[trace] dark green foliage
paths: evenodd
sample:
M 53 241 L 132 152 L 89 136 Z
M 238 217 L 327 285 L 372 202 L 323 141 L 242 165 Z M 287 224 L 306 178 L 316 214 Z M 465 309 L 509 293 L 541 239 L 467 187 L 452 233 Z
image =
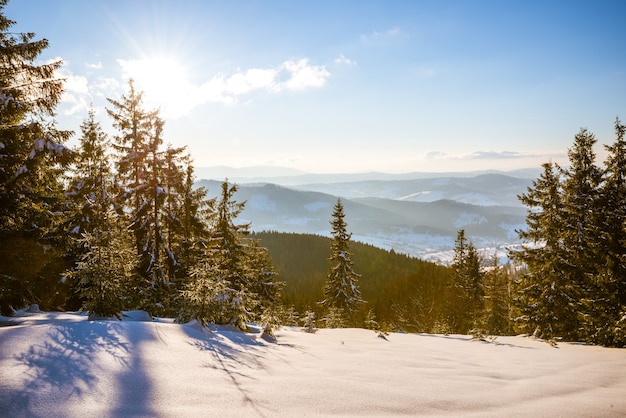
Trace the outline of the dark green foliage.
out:
M 90 249 L 82 255 L 75 269 L 67 274 L 79 282 L 80 293 L 84 300 L 83 308 L 89 311 L 90 318 L 113 317 L 121 319 L 122 311 L 126 304 L 125 297 L 130 293 L 133 276 L 136 272 L 135 256 L 131 239 L 126 229 L 111 223 L 110 228 L 84 233 L 82 239 L 84 247 Z
M 449 299 L 450 307 L 448 324 L 453 332 L 466 334 L 479 325 L 479 320 L 482 311 L 484 299 L 484 290 L 483 275 L 481 269 L 481 260 L 474 245 L 465 238 L 465 232 L 462 228 L 457 234 L 455 244 L 449 292 Z
M 330 266 L 324 291 L 324 299 L 319 303 L 327 308 L 333 317 L 342 317 L 354 324 L 356 312 L 365 301 L 361 298 L 361 294 L 358 283 L 359 275 L 353 269 L 352 255 L 349 250 L 351 234 L 347 232 L 345 218 L 342 202 L 338 199 L 334 207 L 331 223 L 331 233 L 332 237 L 330 246 L 331 252 L 329 259 Z M 339 320 L 333 320 L 333 324 L 338 324 Z
M 594 266 L 593 275 L 587 282 L 587 289 L 581 300 L 583 306 L 581 320 L 587 340 L 605 345 L 616 346 L 626 346 L 626 142 L 625 138 L 626 128 L 617 118 L 615 122 L 616 141 L 611 145 L 605 147 L 609 154 L 606 160 L 601 182 L 597 192 L 597 203 L 591 215 L 593 228 L 590 235 L 594 238 L 590 254 L 590 264 Z
M 513 274 L 510 263 L 503 266 L 498 264 L 498 259 L 495 255 L 491 265 L 483 277 L 485 289 L 484 310 L 478 327 L 488 334 L 493 335 L 510 335 L 513 331 L 511 322 L 512 308 L 512 278 Z
M 546 338 L 582 339 L 599 344 L 621 346 L 626 344 L 624 325 L 624 259 L 626 240 L 624 167 L 626 148 L 624 137 L 625 127 L 618 120 L 615 125 L 617 138 L 614 144 L 606 147 L 609 154 L 603 171 L 596 166 L 593 148 L 596 142 L 594 135 L 583 129 L 575 136 L 574 144 L 568 152 L 570 168 L 562 171 L 554 164 L 545 164 L 543 174 L 520 199 L 528 207 L 527 228 L 519 234 L 528 244 L 524 249 L 512 255 L 527 269 L 517 284 L 516 306 L 519 311 L 518 329 Z
M 245 203 L 235 202 L 233 197 L 237 190 L 236 185 L 230 185 L 225 181 L 222 185 L 222 192 L 216 204 L 216 212 L 210 240 L 207 244 L 203 260 L 191 268 L 191 277 L 182 292 L 184 311 L 181 319 L 194 318 L 203 325 L 210 322 L 221 324 L 231 324 L 245 330 L 249 321 L 256 320 L 263 323 L 266 333 L 271 335 L 280 320 L 279 309 L 282 283 L 276 281 L 273 266 L 266 250 L 258 245 L 256 240 L 248 238 L 249 224 L 237 224 L 236 219 L 243 209 Z
M 58 202 L 62 192 L 60 177 L 62 168 L 69 160 L 71 152 L 61 144 L 72 134 L 67 131 L 58 131 L 49 120 L 61 98 L 63 81 L 54 74 L 63 62 L 57 61 L 47 64 L 37 64 L 36 60 L 49 43 L 46 39 L 34 40 L 35 33 L 13 33 L 10 28 L 16 23 L 2 15 L 7 0 L 1 0 L 0 6 L 0 234 L 29 231 L 39 235 L 50 224 L 52 209 Z
M 569 270 L 567 250 L 561 234 L 565 227 L 565 213 L 558 167 L 554 163 L 543 164 L 544 171 L 528 190 L 526 194 L 520 196 L 520 200 L 529 208 L 527 218 L 527 228 L 519 232 L 520 237 L 530 244 L 512 254 L 514 259 L 526 266 L 527 271 L 517 283 L 516 303 L 521 315 L 517 318 L 518 330 L 544 338 L 549 338 L 574 334 L 577 330 L 577 311 L 574 284 L 562 273 Z
M 52 242 L 40 240 L 45 236 L 53 221 L 53 214 L 58 211 L 63 192 L 61 178 L 62 171 L 71 158 L 71 152 L 63 144 L 72 133 L 68 131 L 58 131 L 50 120 L 61 97 L 64 81 L 56 76 L 55 71 L 62 65 L 61 60 L 46 64 L 37 63 L 39 56 L 48 46 L 47 39 L 35 40 L 35 33 L 18 33 L 10 31 L 14 23 L 3 15 L 7 0 L 0 0 L 0 272 L 4 278 L 2 282 L 1 308 L 3 312 L 10 312 L 10 306 L 26 299 L 42 298 L 38 301 L 43 305 L 58 303 L 56 296 L 43 294 L 39 291 L 53 292 L 64 286 L 58 283 L 58 274 L 64 267 Z M 17 257 L 26 257 L 32 265 L 27 267 L 15 266 L 14 262 Z M 25 243 L 28 251 L 18 253 L 18 247 L 11 246 L 16 242 Z M 34 254 L 41 257 L 37 260 L 31 259 Z M 27 275 L 23 275 L 22 269 L 28 270 Z M 37 269 L 37 275 L 30 274 Z
M 393 252 L 386 251 L 376 247 L 356 242 L 350 242 L 349 248 L 355 267 L 360 273 L 359 284 L 363 299 L 368 300 L 363 313 L 364 320 L 372 316 L 381 324 L 389 324 L 391 329 L 401 329 L 413 332 L 429 332 L 436 328 L 447 309 L 445 298 L 445 291 L 449 278 L 449 268 Z M 314 235 L 270 232 L 257 232 L 250 235 L 259 240 L 261 245 L 268 248 L 278 275 L 285 283 L 283 294 L 284 305 L 291 306 L 298 312 L 312 311 L 319 318 L 324 318 L 324 312 L 316 302 L 322 297 L 322 290 L 325 283 L 330 253 L 328 238 Z
M 193 170 L 188 170 L 189 158 L 182 155 L 184 148 L 162 147 L 164 123 L 156 111 L 147 111 L 143 109 L 142 92 L 137 92 L 131 79 L 128 94 L 119 101 L 108 99 L 114 108 L 107 110 L 118 133 L 115 137 L 114 148 L 116 152 L 117 186 L 120 190 L 120 198 L 117 203 L 120 216 L 126 218 L 124 222 L 133 232 L 136 251 L 139 261 L 138 271 L 143 283 L 138 286 L 137 308 L 145 309 L 156 315 L 173 315 L 177 310 L 175 296 L 182 287 L 189 267 L 184 264 L 192 262 L 192 248 L 196 237 L 202 234 L 204 228 L 199 228 L 194 219 L 203 204 L 192 199 L 203 199 L 202 192 L 191 193 L 189 183 L 193 181 Z M 184 253 L 183 259 L 179 260 L 179 253 Z

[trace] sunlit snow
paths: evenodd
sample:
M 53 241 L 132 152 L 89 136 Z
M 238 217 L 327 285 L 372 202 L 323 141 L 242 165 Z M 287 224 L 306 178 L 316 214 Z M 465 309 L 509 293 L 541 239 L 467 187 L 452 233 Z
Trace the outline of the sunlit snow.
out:
M 0 331 L 0 414 L 12 417 L 248 417 L 341 416 L 478 416 L 482 417 L 575 416 L 621 417 L 626 415 L 626 350 L 561 343 L 554 347 L 544 342 L 526 337 L 504 337 L 483 341 L 460 335 L 390 334 L 383 339 L 371 331 L 359 329 L 321 329 L 312 335 L 297 327 L 280 329 L 275 342 L 265 338 L 259 332 L 245 333 L 226 327 L 211 326 L 210 332 L 193 323 L 182 325 L 163 319 L 150 320 L 145 314 L 135 313 L 125 321 L 88 321 L 85 315 L 70 313 L 22 313 L 20 318 L 0 318 Z

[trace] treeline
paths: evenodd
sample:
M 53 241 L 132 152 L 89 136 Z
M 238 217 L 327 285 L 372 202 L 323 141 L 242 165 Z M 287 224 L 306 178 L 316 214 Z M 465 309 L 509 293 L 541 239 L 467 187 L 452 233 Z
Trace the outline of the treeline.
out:
M 475 333 L 501 335 L 509 335 L 515 332 L 514 324 L 511 318 L 513 307 L 513 283 L 517 274 L 511 265 L 498 265 L 496 261 L 482 258 L 461 229 L 456 241 L 454 261 L 451 268 L 358 242 L 350 242 L 349 250 L 352 255 L 355 271 L 359 273 L 359 284 L 362 297 L 366 302 L 360 306 L 360 326 L 397 331 L 435 333 Z M 268 249 L 280 279 L 285 282 L 283 298 L 285 305 L 293 308 L 300 316 L 307 311 L 315 312 L 317 318 L 324 318 L 324 309 L 318 303 L 323 297 L 323 287 L 328 274 L 330 257 L 329 238 L 315 235 L 271 232 L 255 232 L 251 235 Z

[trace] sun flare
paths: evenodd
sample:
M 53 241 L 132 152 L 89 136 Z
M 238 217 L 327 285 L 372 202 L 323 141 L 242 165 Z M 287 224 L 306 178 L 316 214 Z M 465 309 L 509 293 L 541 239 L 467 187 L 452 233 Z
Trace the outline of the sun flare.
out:
M 174 117 L 179 116 L 189 92 L 188 72 L 179 59 L 161 56 L 135 60 L 119 61 L 125 76 L 134 80 L 137 89 L 144 92 L 144 102 L 151 107 L 158 107 L 161 111 L 162 115 Z

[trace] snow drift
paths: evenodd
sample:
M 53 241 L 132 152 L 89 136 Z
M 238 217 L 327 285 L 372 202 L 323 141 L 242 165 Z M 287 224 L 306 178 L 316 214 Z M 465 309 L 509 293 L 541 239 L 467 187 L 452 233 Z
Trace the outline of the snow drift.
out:
M 78 313 L 23 313 L 17 318 L 0 318 L 0 413 L 12 417 L 72 417 L 95 416 L 128 417 L 287 416 L 626 416 L 626 350 L 562 343 L 556 347 L 527 337 L 499 337 L 494 341 L 482 341 L 459 335 L 389 334 L 385 340 L 371 331 L 357 329 L 322 329 L 312 335 L 297 328 L 283 328 L 278 332 L 276 341 L 268 341 L 258 333 L 243 333 L 227 327 L 204 329 L 193 323 L 182 325 L 132 312 L 124 321 L 88 321 L 86 316 Z

